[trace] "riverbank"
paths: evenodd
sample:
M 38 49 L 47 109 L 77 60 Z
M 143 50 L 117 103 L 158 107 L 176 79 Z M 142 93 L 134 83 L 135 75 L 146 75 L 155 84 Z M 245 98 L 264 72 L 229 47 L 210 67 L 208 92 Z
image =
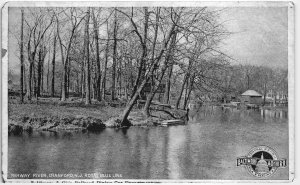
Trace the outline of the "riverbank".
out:
M 124 108 L 124 104 L 93 101 L 91 105 L 85 105 L 84 102 L 79 99 L 71 98 L 64 102 L 60 102 L 58 98 L 40 98 L 38 102 L 35 101 L 27 102 L 20 104 L 17 99 L 9 99 L 8 113 L 9 117 L 8 122 L 8 134 L 19 134 L 23 132 L 31 132 L 34 130 L 50 131 L 65 130 L 81 130 L 98 131 L 105 128 L 114 128 L 121 127 L 121 119 L 119 118 Z M 129 114 L 127 126 L 154 126 L 166 119 L 173 119 L 168 115 L 166 115 L 162 112 L 152 112 L 152 117 L 148 118 L 144 117 L 140 109 L 135 109 Z
M 98 130 L 103 128 L 106 126 L 102 123 L 112 117 L 118 116 L 121 112 L 121 108 L 112 107 L 108 106 L 104 103 L 93 102 L 93 105 L 86 105 L 79 99 L 69 99 L 65 102 L 61 103 L 58 98 L 40 98 L 38 102 L 34 100 L 30 102 L 25 102 L 24 104 L 20 104 L 17 99 L 9 99 L 8 114 L 9 117 L 8 122 L 8 133 L 18 134 L 23 131 L 31 132 L 33 130 L 46 130 L 48 131 L 61 129 L 70 130 L 82 130 L 86 129 L 91 130 Z

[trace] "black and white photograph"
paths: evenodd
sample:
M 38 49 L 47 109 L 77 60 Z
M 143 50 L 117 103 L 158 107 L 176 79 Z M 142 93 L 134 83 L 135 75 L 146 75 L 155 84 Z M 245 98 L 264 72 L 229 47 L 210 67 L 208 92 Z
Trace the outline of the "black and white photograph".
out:
M 2 143 L 2 182 L 90 182 L 94 183 L 123 182 L 208 182 L 212 181 L 243 182 L 291 182 L 294 177 L 294 8 L 293 2 L 208 2 L 131 2 L 82 2 L 31 2 L 7 2 L 2 9 L 1 71 Z

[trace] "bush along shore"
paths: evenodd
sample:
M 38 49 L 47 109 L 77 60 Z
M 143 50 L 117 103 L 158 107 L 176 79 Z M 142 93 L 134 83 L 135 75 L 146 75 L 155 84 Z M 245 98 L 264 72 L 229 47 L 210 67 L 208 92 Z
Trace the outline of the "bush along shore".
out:
M 111 107 L 107 105 L 98 105 L 84 106 L 78 103 L 74 106 L 74 102 L 69 104 L 64 104 L 64 105 L 56 103 L 58 101 L 50 101 L 52 102 L 42 101 L 38 104 L 33 103 L 31 104 L 20 104 L 16 102 L 9 104 L 9 111 L 10 113 L 8 123 L 8 134 L 18 135 L 24 132 L 43 131 L 52 131 L 67 130 L 72 131 L 81 130 L 94 131 L 96 132 L 106 128 L 117 128 L 124 127 L 124 123 L 121 127 L 121 120 L 119 117 L 122 111 L 122 107 Z M 176 118 L 163 112 L 153 111 L 151 117 L 145 117 L 139 108 L 131 112 L 125 127 L 136 126 L 144 126 L 144 127 L 160 125 L 164 120 L 174 119 Z M 186 120 L 186 111 L 178 110 L 175 112 L 175 116 L 179 119 Z
M 12 120 L 9 120 L 8 131 L 9 134 L 13 134 L 16 135 L 20 134 L 24 131 L 27 132 L 31 132 L 35 130 L 44 131 L 70 130 L 84 130 L 97 131 L 102 129 L 106 127 L 106 125 L 100 119 L 89 117 L 62 117 L 64 118 L 56 117 L 39 117 L 41 118 L 31 117 L 26 116 L 21 119 L 22 120 L 17 122 Z

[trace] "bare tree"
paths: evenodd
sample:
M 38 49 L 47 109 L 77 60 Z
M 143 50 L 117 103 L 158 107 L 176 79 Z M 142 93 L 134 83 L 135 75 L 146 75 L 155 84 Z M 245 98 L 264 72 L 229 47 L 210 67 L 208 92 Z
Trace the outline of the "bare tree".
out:
M 144 8 L 144 37 L 142 37 L 132 17 L 121 11 L 120 12 L 130 19 L 132 25 L 136 34 L 139 38 L 141 47 L 143 52 L 140 60 L 140 64 L 138 73 L 139 73 L 136 79 L 135 87 L 136 86 L 138 86 L 137 90 L 134 92 L 124 111 L 123 110 L 122 119 L 122 124 L 124 124 L 128 123 L 128 122 L 127 118 L 135 103 L 146 84 L 150 79 L 157 66 L 168 47 L 171 39 L 174 34 L 176 33 L 175 28 L 176 28 L 175 24 L 173 24 L 167 33 L 163 43 L 160 50 L 159 49 L 158 54 L 154 62 L 152 60 L 148 68 L 146 68 L 147 56 L 147 45 L 148 35 L 147 37 L 148 29 L 149 13 L 147 8 Z M 141 80 L 139 79 L 142 79 L 140 83 L 136 83 Z
M 111 95 L 111 99 L 112 101 L 115 100 L 115 91 L 116 87 L 115 83 L 116 81 L 116 66 L 117 60 L 116 62 L 117 58 L 117 23 L 118 25 L 117 20 L 117 12 L 115 8 L 114 18 L 114 22 L 113 37 L 113 56 L 112 73 L 112 80 Z
M 42 9 L 39 10 L 42 12 L 37 13 L 33 13 L 34 17 L 33 18 L 33 26 L 32 26 L 26 21 L 27 24 L 29 28 L 29 34 L 28 38 L 27 47 L 29 66 L 29 73 L 27 91 L 27 96 L 28 100 L 31 100 L 32 94 L 32 79 L 33 79 L 35 91 L 36 93 L 36 83 L 35 72 L 34 63 L 38 47 L 42 41 L 45 34 L 52 24 L 53 22 L 53 16 L 51 16 L 50 21 L 45 21 L 49 18 L 47 18 L 47 14 L 44 13 Z
M 20 76 L 20 100 L 22 104 L 24 102 L 23 89 L 23 85 L 24 79 L 23 81 L 24 73 L 24 49 L 23 51 L 24 43 L 24 36 L 23 32 L 24 28 L 24 11 L 25 10 L 21 9 L 21 35 L 20 56 L 21 67 Z
M 52 62 L 52 70 L 51 85 L 51 96 L 53 97 L 55 94 L 55 70 L 56 54 L 56 47 L 57 39 L 57 35 L 55 32 L 54 34 L 53 47 Z
M 62 82 L 61 97 L 61 101 L 65 101 L 66 100 L 67 84 L 67 74 L 69 57 L 73 39 L 74 37 L 75 32 L 78 27 L 83 19 L 84 19 L 84 16 L 80 17 L 78 17 L 77 13 L 76 8 L 69 8 L 69 14 L 65 11 L 67 10 L 63 10 L 59 13 L 56 13 L 55 16 L 56 16 L 57 30 L 57 36 L 59 41 L 61 53 L 61 59 L 63 63 L 63 77 Z M 66 44 L 63 43 L 60 32 L 60 23 L 58 18 L 60 13 L 64 13 L 69 19 L 71 23 L 71 29 L 69 38 L 66 42 Z M 64 49 L 65 47 L 65 51 Z
M 85 103 L 86 105 L 91 104 L 90 86 L 90 64 L 89 57 L 90 59 L 89 50 L 89 24 L 90 12 L 90 8 L 87 8 L 86 19 L 85 29 L 84 42 L 85 51 L 84 54 L 85 72 L 86 75 L 85 80 L 85 92 L 86 90 Z
M 97 90 L 96 92 L 98 101 L 100 101 L 102 100 L 101 91 L 101 72 L 100 57 L 99 40 L 99 29 L 95 14 L 94 9 L 92 9 L 93 22 L 94 30 L 94 35 L 96 50 L 96 55 L 97 71 L 97 80 L 96 86 Z
M 109 39 L 110 41 L 109 32 L 109 28 L 108 24 L 109 25 L 107 21 L 107 39 L 105 49 L 106 47 L 105 52 L 104 68 L 103 70 L 105 71 L 103 71 L 102 84 L 102 99 L 105 100 L 106 86 L 106 80 L 107 66 L 108 62 L 109 50 Z

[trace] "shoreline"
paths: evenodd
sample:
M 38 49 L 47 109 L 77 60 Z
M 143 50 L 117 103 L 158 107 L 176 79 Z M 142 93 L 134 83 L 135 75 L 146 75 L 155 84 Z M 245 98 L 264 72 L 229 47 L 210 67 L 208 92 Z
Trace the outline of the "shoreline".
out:
M 118 117 L 114 117 L 104 122 L 100 118 L 81 116 L 72 117 L 41 117 L 40 118 L 34 117 L 24 117 L 20 119 L 23 121 L 16 121 L 9 118 L 8 125 L 8 134 L 18 135 L 23 132 L 44 131 L 75 131 L 82 130 L 94 132 L 100 131 L 106 128 L 122 128 L 134 126 L 141 126 L 143 127 L 156 126 L 164 119 L 149 117 L 151 118 L 145 119 L 140 116 L 129 116 L 129 122 L 128 126 L 121 126 L 121 121 Z M 136 115 L 142 115 L 138 112 L 132 113 Z
M 58 98 L 41 98 L 38 103 L 32 101 L 24 104 L 20 104 L 17 99 L 11 100 L 8 107 L 9 111 L 8 124 L 8 133 L 16 135 L 23 133 L 21 132 L 44 131 L 58 131 L 62 130 L 75 131 L 79 130 L 98 131 L 107 128 L 122 128 L 120 116 L 124 108 L 121 106 L 115 107 L 109 106 L 107 102 L 94 102 L 90 105 L 86 105 L 79 99 L 76 100 L 70 99 L 64 102 L 59 102 Z M 159 125 L 162 121 L 166 120 L 175 119 L 162 112 L 152 111 L 151 117 L 145 117 L 142 112 L 141 109 L 135 108 L 130 114 L 128 118 L 128 122 L 126 127 L 135 126 L 143 126 L 141 127 L 155 126 Z M 187 111 L 174 110 L 179 119 L 185 119 Z
M 186 122 L 188 118 L 188 112 L 180 110 L 173 110 L 174 115 L 176 115 L 176 118 L 170 116 L 163 112 L 156 111 L 152 111 L 150 117 L 145 117 L 140 109 L 136 108 L 129 114 L 127 126 L 121 126 L 121 120 L 119 117 L 125 107 L 120 106 L 116 107 L 109 106 L 107 102 L 93 102 L 93 104 L 86 106 L 83 102 L 79 100 L 70 99 L 64 102 L 59 102 L 59 99 L 53 98 L 41 98 L 38 103 L 33 102 L 24 104 L 20 104 L 15 98 L 15 101 L 10 101 L 8 108 L 9 109 L 8 126 L 8 133 L 11 134 L 17 135 L 23 132 L 42 131 L 56 131 L 65 130 L 72 131 L 85 130 L 95 132 L 108 128 L 120 128 L 134 126 L 138 126 L 145 127 L 161 125 L 162 121 L 176 119 Z M 260 108 L 263 110 L 279 110 L 288 111 L 286 106 L 285 108 L 280 106 L 274 107 L 265 106 Z M 192 114 L 199 110 L 191 110 Z

